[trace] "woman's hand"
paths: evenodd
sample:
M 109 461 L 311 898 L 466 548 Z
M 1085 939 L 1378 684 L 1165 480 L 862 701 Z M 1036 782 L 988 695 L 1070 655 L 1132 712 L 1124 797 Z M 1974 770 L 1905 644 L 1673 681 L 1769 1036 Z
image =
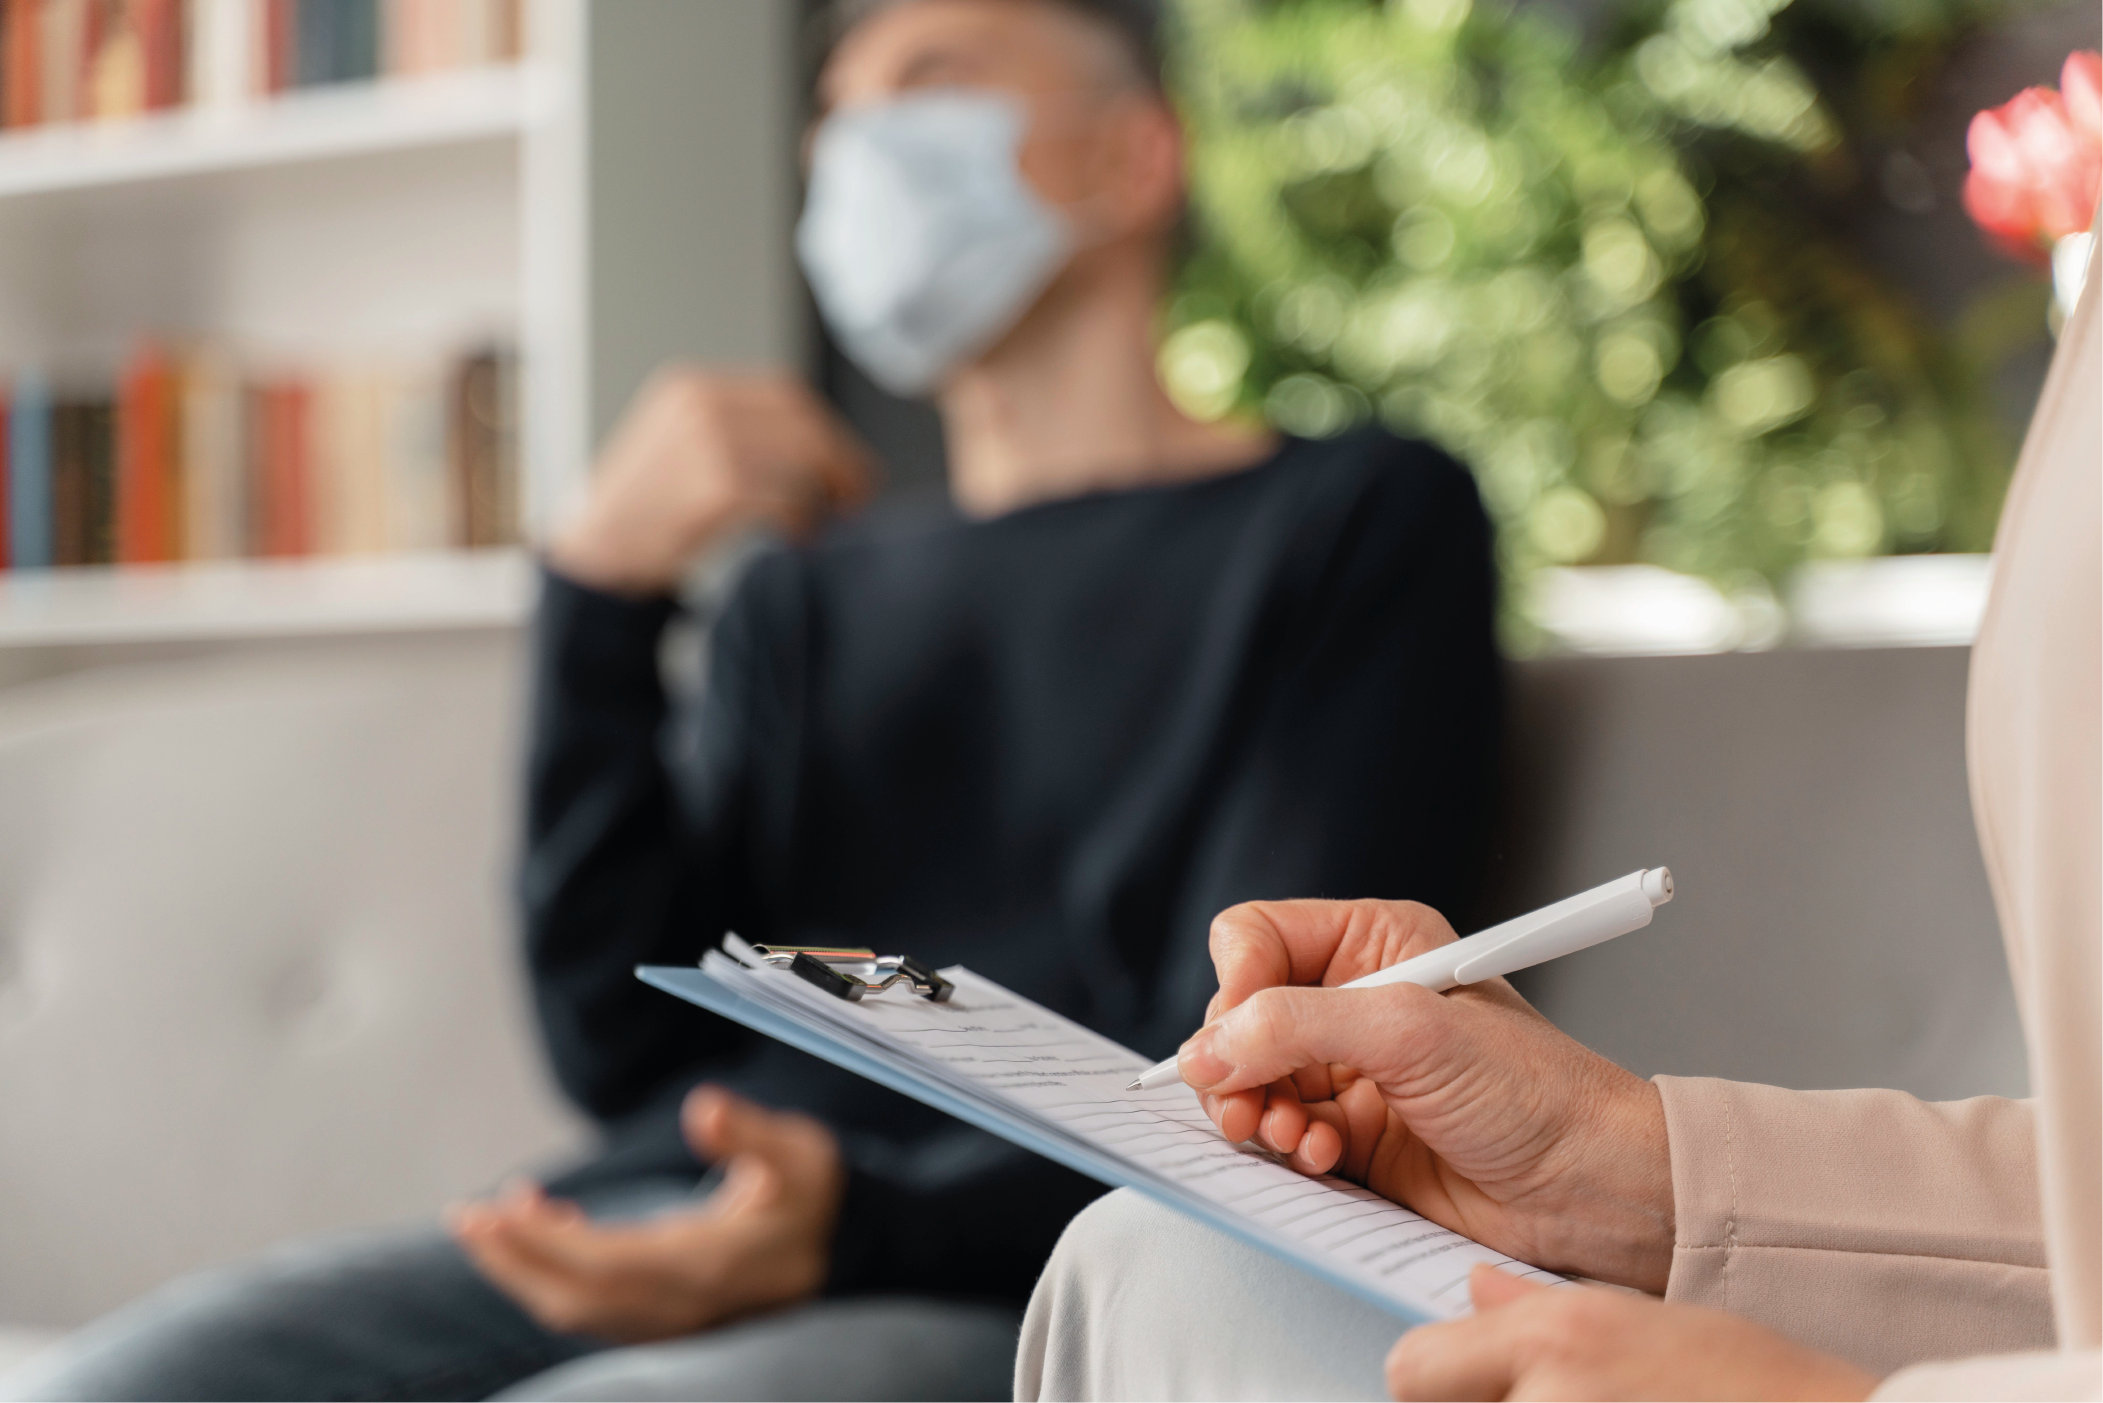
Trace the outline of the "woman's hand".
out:
M 1396 1399 L 1476 1400 L 1609 1398 L 1635 1400 L 1765 1399 L 1772 1400 L 1865 1399 L 1876 1385 L 1874 1377 L 1837 1358 L 1808 1349 L 1758 1325 L 1725 1313 L 1591 1288 L 1554 1289 L 1477 1266 L 1470 1283 L 1476 1313 L 1472 1317 L 1413 1330 L 1399 1339 L 1386 1360 L 1387 1385 Z
M 1673 1241 L 1672 1190 L 1662 1102 L 1654 1087 L 1566 1037 L 1498 978 L 1442 995 L 1405 983 L 1358 991 L 1333 987 L 1457 938 L 1439 913 L 1412 902 L 1296 901 L 1238 905 L 1215 920 L 1210 940 L 1221 987 L 1207 1024 L 1180 1051 L 1180 1069 L 1229 1140 L 1257 1139 L 1309 1174 L 1337 1172 L 1503 1253 L 1548 1268 L 1662 1294 L 1669 1273 Z
M 483 1275 L 550 1330 L 633 1343 L 683 1336 L 756 1311 L 787 1305 L 815 1294 L 824 1281 L 845 1176 L 832 1132 L 808 1116 L 767 1110 L 717 1089 L 703 1086 L 689 1095 L 683 1112 L 686 1137 L 703 1158 L 727 1162 L 722 1185 L 694 1208 L 627 1223 L 593 1224 L 577 1206 L 524 1185 L 494 1202 L 472 1204 L 451 1214 L 451 1232 Z

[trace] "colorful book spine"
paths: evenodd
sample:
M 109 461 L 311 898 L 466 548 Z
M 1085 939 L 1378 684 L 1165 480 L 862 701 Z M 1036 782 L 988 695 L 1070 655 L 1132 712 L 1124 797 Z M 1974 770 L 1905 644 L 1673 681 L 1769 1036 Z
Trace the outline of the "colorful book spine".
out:
M 122 366 L 109 393 L 74 391 L 54 399 L 43 377 L 26 369 L 0 388 L 0 568 L 335 554 L 498 546 L 517 542 L 520 484 L 516 356 L 506 347 L 487 346 L 448 361 L 434 356 L 356 361 L 247 381 L 228 354 L 208 347 L 178 355 L 150 346 Z
M 253 469 L 252 490 L 258 510 L 251 522 L 253 553 L 271 557 L 299 556 L 312 552 L 309 438 L 310 392 L 305 384 L 292 380 L 280 380 L 259 388 L 254 397 L 259 411 L 250 418 L 256 441 L 251 460 Z
M 472 352 L 455 368 L 449 399 L 449 438 L 458 545 L 476 547 L 510 544 L 516 518 L 516 446 L 510 429 L 513 370 L 510 356 L 494 348 Z
M 174 558 L 177 497 L 172 370 L 166 357 L 151 348 L 140 355 L 126 371 L 119 390 L 116 451 L 115 558 L 120 564 L 157 563 Z
M 181 105 L 188 98 L 187 79 L 188 70 L 186 6 L 179 0 L 128 0 L 134 29 L 138 33 L 144 57 L 144 102 L 149 111 L 167 110 Z
M 12 568 L 45 568 L 55 563 L 51 530 L 53 515 L 51 464 L 51 404 L 48 389 L 41 375 L 31 370 L 16 375 L 11 388 L 8 433 L 9 558 Z
M 432 361 L 416 360 L 396 364 L 383 373 L 381 419 L 387 457 L 387 532 L 390 548 L 404 550 L 439 550 L 453 544 L 447 443 L 446 370 Z
M 225 355 L 205 348 L 186 357 L 180 377 L 179 433 L 181 440 L 181 558 L 203 560 L 234 558 L 246 552 L 241 383 Z
M 85 563 L 99 565 L 115 562 L 115 518 L 116 496 L 114 403 L 107 399 L 93 399 L 82 405 L 82 427 L 86 469 L 87 498 Z
M 221 109 L 238 105 L 248 99 L 252 54 L 252 36 L 257 18 L 254 5 L 245 0 L 185 5 L 177 15 L 183 31 L 184 101 L 203 107 Z
M 300 86 L 369 79 L 379 72 L 380 45 L 378 0 L 297 0 L 294 21 L 296 31 L 297 81 Z
M 242 512 L 239 553 L 244 556 L 257 556 L 264 553 L 268 519 L 266 445 L 269 438 L 269 400 L 265 387 L 247 382 L 240 389 L 240 470 Z
M 147 59 L 144 41 L 131 6 L 95 3 L 89 12 L 89 22 L 83 37 L 87 73 L 82 110 L 76 115 L 107 119 L 134 117 L 147 109 Z
M 88 115 L 83 95 L 88 56 L 87 41 L 92 9 L 92 0 L 43 0 L 39 21 L 41 121 L 47 123 L 69 122 Z
M 378 78 L 381 73 L 381 2 L 377 0 L 333 0 L 336 7 L 336 53 L 330 67 L 335 82 L 361 82 L 367 78 Z
M 52 562 L 59 567 L 87 564 L 87 495 L 84 438 L 79 404 L 54 401 L 51 412 Z
M 293 0 L 293 86 L 313 86 L 334 81 L 333 69 L 340 42 L 336 32 L 339 8 L 332 0 Z
M 0 56 L 0 65 L 6 66 L 6 125 L 11 126 L 35 126 L 44 119 L 44 96 L 41 91 L 44 74 L 44 42 L 41 35 L 44 0 L 5 0 L 0 12 L 6 19 L 6 53 Z
M 446 66 L 439 26 L 440 17 L 434 0 L 382 0 L 381 25 L 382 58 L 384 70 L 391 75 L 411 76 L 435 71 Z
M 124 118 L 190 104 L 224 106 L 309 86 L 405 76 L 518 59 L 526 49 L 526 0 L 0 0 L 0 127 Z
M 498 62 L 514 62 L 525 56 L 527 42 L 525 0 L 487 0 L 493 7 L 492 31 L 493 41 L 489 59 Z
M 256 67 L 256 90 L 262 95 L 275 95 L 294 85 L 297 73 L 297 53 L 296 0 L 254 0 L 261 10 L 261 22 L 257 27 L 259 51 Z
M 360 554 L 384 551 L 388 545 L 388 481 L 380 375 L 370 367 L 349 365 L 324 376 L 316 386 L 312 424 L 310 462 L 313 466 L 316 498 L 315 547 L 321 553 Z
M 52 411 L 52 527 L 54 563 L 63 567 L 92 564 L 92 494 L 90 484 L 90 404 L 80 400 L 55 400 Z
M 338 81 L 366 81 L 382 74 L 381 59 L 380 13 L 378 0 L 334 0 L 339 7 L 338 28 L 341 50 L 332 66 Z
M 11 557 L 11 539 L 10 512 L 12 491 L 9 465 L 11 401 L 7 396 L 0 395 L 0 570 L 8 569 Z

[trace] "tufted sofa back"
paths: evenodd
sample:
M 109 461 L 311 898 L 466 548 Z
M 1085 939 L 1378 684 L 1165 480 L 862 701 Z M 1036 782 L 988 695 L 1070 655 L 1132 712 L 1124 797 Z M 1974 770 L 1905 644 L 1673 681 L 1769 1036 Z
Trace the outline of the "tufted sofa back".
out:
M 517 693 L 513 635 L 488 632 L 329 645 L 87 672 L 0 692 L 0 1323 L 76 1323 L 183 1269 L 317 1228 L 419 1215 L 571 1140 L 575 1130 L 546 1087 L 524 1015 L 507 892 L 513 833 Z

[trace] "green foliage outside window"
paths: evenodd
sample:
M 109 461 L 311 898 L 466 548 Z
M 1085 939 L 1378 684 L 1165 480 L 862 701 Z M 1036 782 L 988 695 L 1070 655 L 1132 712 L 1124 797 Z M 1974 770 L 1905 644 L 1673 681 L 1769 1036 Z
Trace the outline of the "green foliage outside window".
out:
M 1709 577 L 1728 589 L 1759 588 L 1807 558 L 1988 548 L 2010 457 L 1973 365 L 1799 197 L 1850 161 L 1844 115 L 1962 26 L 1927 0 L 1848 45 L 1821 31 L 1822 53 L 1861 55 L 1843 76 L 1871 94 L 1825 97 L 1788 53 L 1780 0 L 1679 0 L 1630 14 L 1600 52 L 1582 55 L 1571 33 L 1539 13 L 1489 9 L 1491 0 L 1181 0 L 1173 76 L 1192 136 L 1195 246 L 1171 305 L 1162 372 L 1178 402 L 1201 416 L 1259 412 L 1290 432 L 1325 436 L 1372 417 L 1440 443 L 1472 466 L 1496 523 L 1508 582 L 1544 564 L 1648 562 Z M 1522 612 L 1510 612 L 1514 644 L 1530 642 Z

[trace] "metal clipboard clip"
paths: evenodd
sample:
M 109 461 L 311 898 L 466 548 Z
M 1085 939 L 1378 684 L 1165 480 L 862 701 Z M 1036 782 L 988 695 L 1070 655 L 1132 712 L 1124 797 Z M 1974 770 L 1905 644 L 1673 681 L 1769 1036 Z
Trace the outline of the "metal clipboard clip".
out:
M 771 966 L 785 968 L 831 994 L 848 1001 L 858 1001 L 869 994 L 881 992 L 903 982 L 909 985 L 913 993 L 936 1003 L 949 1001 L 955 986 L 916 959 L 903 955 L 877 955 L 873 950 L 861 948 L 751 944 L 747 947 L 756 958 Z

